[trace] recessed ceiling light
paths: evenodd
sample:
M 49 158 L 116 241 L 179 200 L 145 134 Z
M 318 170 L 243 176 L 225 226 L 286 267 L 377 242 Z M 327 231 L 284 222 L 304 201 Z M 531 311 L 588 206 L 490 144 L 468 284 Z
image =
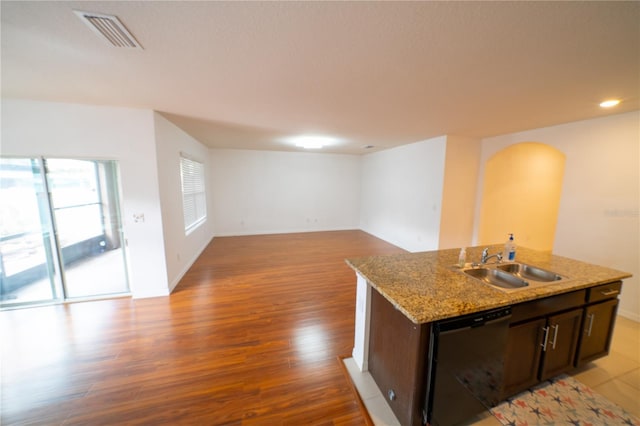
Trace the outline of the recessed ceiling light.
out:
M 615 106 L 619 104 L 620 102 L 620 100 L 616 99 L 611 99 L 602 102 L 598 105 L 603 108 L 610 108 Z

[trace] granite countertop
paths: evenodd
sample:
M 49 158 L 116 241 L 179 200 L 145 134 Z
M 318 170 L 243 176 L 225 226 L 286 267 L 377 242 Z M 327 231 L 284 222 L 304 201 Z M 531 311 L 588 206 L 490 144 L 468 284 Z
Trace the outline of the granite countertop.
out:
M 585 288 L 604 283 L 631 277 L 628 273 L 518 246 L 516 261 L 555 272 L 566 278 L 557 283 L 531 286 L 527 288 L 509 292 L 502 291 L 468 276 L 455 266 L 457 262 L 460 249 L 451 249 L 414 253 L 347 259 L 347 263 L 384 297 L 413 322 L 419 324 L 505 306 Z M 478 261 L 485 246 L 467 248 L 467 261 Z M 489 246 L 489 253 L 493 254 L 503 250 L 503 245 Z

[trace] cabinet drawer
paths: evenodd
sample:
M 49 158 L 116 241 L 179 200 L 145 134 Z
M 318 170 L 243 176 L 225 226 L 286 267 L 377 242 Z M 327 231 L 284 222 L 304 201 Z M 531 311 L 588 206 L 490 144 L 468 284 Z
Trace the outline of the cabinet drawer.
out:
M 540 317 L 550 314 L 565 311 L 583 305 L 586 297 L 586 290 L 581 290 L 553 296 L 519 304 L 513 306 L 511 322 L 513 324 L 523 321 Z
M 590 288 L 587 291 L 587 303 L 597 302 L 603 300 L 617 298 L 620 293 L 622 285 L 621 280 L 616 282 L 610 283 Z

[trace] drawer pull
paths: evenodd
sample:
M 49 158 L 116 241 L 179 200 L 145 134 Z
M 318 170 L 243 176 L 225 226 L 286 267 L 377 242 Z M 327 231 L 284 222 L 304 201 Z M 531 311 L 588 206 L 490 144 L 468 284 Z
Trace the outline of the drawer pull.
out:
M 541 345 L 543 349 L 542 350 L 546 352 L 547 348 L 548 341 L 549 335 L 549 327 L 543 327 L 542 329 L 544 333 L 543 343 Z
M 589 323 L 587 333 L 587 337 L 590 337 L 591 335 L 594 318 L 595 318 L 595 314 L 593 313 L 592 313 L 588 315 L 589 317 Z
M 559 325 L 557 324 L 550 327 L 554 328 L 554 334 L 552 344 L 552 349 L 555 350 L 556 348 L 557 337 L 558 335 Z
M 619 290 L 611 289 L 613 290 L 602 290 L 601 293 L 604 296 L 610 296 L 614 295 L 619 294 Z

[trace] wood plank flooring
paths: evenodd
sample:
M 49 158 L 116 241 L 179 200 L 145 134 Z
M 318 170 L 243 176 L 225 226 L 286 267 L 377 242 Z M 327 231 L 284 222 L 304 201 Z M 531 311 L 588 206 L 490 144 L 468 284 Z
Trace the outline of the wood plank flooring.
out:
M 1 425 L 197 424 L 202 425 L 361 425 L 366 421 L 336 358 L 352 353 L 355 300 L 355 274 L 343 261 L 348 257 L 395 253 L 402 250 L 360 231 L 331 232 L 215 238 L 181 281 L 171 296 L 149 299 L 116 299 L 0 312 L 2 346 Z

